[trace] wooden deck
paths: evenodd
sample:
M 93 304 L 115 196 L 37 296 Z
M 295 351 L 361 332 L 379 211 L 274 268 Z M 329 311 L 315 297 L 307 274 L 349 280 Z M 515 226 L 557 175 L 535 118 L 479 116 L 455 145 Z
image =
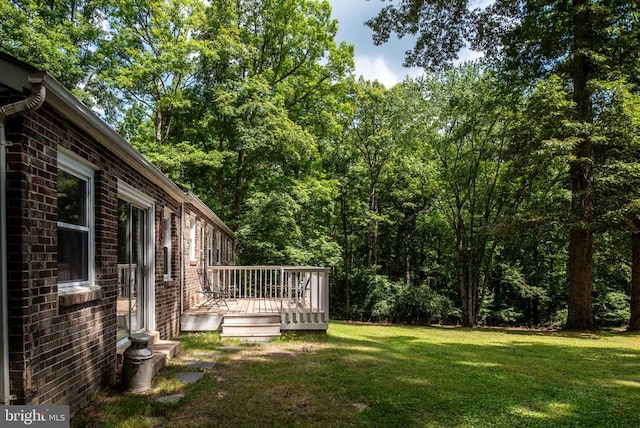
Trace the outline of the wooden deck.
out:
M 256 298 L 252 299 L 226 299 L 227 307 L 223 304 L 211 305 L 201 305 L 193 309 L 189 309 L 184 313 L 201 314 L 214 314 L 218 315 L 231 314 L 280 314 L 282 309 L 282 300 L 273 298 Z
M 248 327 L 262 327 L 272 333 L 275 328 L 278 334 L 283 330 L 327 330 L 329 313 L 328 281 L 329 269 L 316 267 L 230 266 L 215 266 L 203 271 L 200 284 L 208 286 L 200 292 L 209 297 L 209 302 L 185 311 L 181 317 L 181 331 L 221 331 L 227 338 L 233 334 L 229 331 L 237 331 L 245 335 L 253 334 Z M 225 304 L 217 300 L 218 295 L 227 296 Z M 208 290 L 219 290 L 219 294 L 210 295 Z
M 253 299 L 227 299 L 227 304 L 203 305 L 185 311 L 181 318 L 181 328 L 182 332 L 197 331 L 217 331 L 222 330 L 225 317 L 237 320 L 241 317 L 245 317 L 250 325 L 252 318 L 262 325 L 266 316 L 280 324 L 280 330 L 316 330 L 325 331 L 328 327 L 328 322 L 324 320 L 325 311 L 318 311 L 316 307 L 312 313 L 304 304 L 293 304 L 285 299 L 275 298 L 255 298 Z

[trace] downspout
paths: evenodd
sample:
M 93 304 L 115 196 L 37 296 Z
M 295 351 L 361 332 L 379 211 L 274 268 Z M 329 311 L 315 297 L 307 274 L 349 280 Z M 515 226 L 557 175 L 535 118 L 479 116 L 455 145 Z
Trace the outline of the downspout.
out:
M 32 95 L 26 99 L 0 107 L 0 236 L 0 276 L 1 280 L 0 295 L 0 305 L 2 313 L 0 317 L 0 333 L 2 337 L 0 343 L 0 351 L 2 355 L 2 383 L 0 387 L 0 404 L 9 405 L 16 397 L 10 394 L 9 365 L 8 309 L 8 283 L 7 260 L 7 240 L 6 197 L 7 186 L 6 179 L 6 147 L 12 144 L 6 141 L 5 124 L 9 118 L 35 110 L 42 106 L 45 99 L 46 93 L 42 77 L 29 77 L 29 83 L 31 83 Z

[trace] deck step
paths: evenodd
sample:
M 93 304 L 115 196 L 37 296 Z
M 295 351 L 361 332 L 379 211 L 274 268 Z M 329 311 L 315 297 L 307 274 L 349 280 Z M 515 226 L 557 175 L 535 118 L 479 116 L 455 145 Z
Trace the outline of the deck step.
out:
M 222 333 L 223 335 L 230 336 L 258 334 L 265 335 L 280 335 L 280 324 L 263 324 L 241 325 L 229 325 L 223 324 Z
M 225 334 L 223 333 L 220 335 L 221 339 L 228 338 L 233 339 L 237 339 L 244 343 L 267 343 L 277 339 L 281 337 L 280 333 L 271 335 L 258 333 L 254 334 Z
M 280 325 L 281 319 L 280 314 L 225 314 L 224 317 L 223 326 L 234 325 L 246 325 L 269 324 L 275 324 Z
M 196 331 L 218 331 L 221 325 L 224 316 L 220 314 L 204 313 L 183 313 L 181 317 L 181 331 L 185 332 Z
M 223 317 L 221 338 L 236 338 L 244 342 L 268 342 L 281 336 L 280 330 L 281 324 L 279 314 L 228 314 Z

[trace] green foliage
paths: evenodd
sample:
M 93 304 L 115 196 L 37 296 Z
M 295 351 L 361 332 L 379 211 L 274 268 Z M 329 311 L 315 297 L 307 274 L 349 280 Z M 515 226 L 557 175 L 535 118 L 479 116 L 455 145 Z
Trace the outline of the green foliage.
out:
M 363 305 L 357 305 L 353 308 L 352 315 L 366 321 L 388 322 L 427 325 L 435 323 L 458 323 L 460 318 L 460 312 L 452 300 L 445 296 L 438 293 L 425 284 L 419 285 L 413 285 L 391 281 L 385 276 L 376 274 L 370 271 L 360 272 L 354 279 L 355 284 L 361 283 L 367 290 Z
M 369 292 L 366 297 L 364 304 L 364 314 L 370 321 L 391 321 L 394 308 L 398 297 L 402 289 L 402 285 L 394 282 L 389 281 L 386 277 L 374 274 L 367 277 Z
M 94 105 L 100 98 L 100 93 L 105 87 L 97 77 L 95 71 L 104 59 L 102 53 L 96 50 L 96 46 L 104 36 L 102 22 L 108 0 L 89 1 L 79 0 L 60 0 L 45 2 L 33 0 L 12 0 L 0 2 L 0 51 L 7 53 L 41 70 L 46 70 L 88 105 Z
M 198 0 L 146 0 L 134 2 L 119 0 L 113 0 L 108 12 L 109 41 L 99 46 L 106 59 L 102 67 L 102 76 L 112 88 L 114 106 L 108 106 L 121 112 L 136 104 L 143 105 L 155 132 L 150 136 L 158 143 L 168 144 L 175 112 L 188 106 L 191 101 L 184 94 L 185 89 L 192 84 L 195 71 L 194 60 L 208 48 L 195 37 L 200 30 L 204 16 L 204 4 Z M 109 111 L 110 117 L 117 117 L 117 111 Z
M 637 232 L 640 204 L 640 169 L 639 165 L 640 105 L 637 52 L 637 3 L 594 1 L 574 10 L 571 2 L 496 1 L 469 8 L 470 2 L 404 1 L 386 5 L 380 15 L 369 22 L 378 44 L 392 35 L 417 34 L 417 44 L 406 60 L 436 72 L 389 87 L 353 78 L 354 47 L 334 42 L 338 27 L 326 0 L 227 0 L 55 1 L 13 0 L 0 3 L 0 49 L 52 74 L 115 127 L 129 142 L 178 184 L 193 191 L 237 231 L 240 264 L 316 264 L 332 267 L 331 310 L 336 317 L 416 323 L 451 322 L 538 326 L 566 321 L 570 257 L 567 245 L 576 226 L 595 231 L 593 276 L 596 321 L 601 325 L 622 325 L 629 312 L 626 297 L 631 279 L 630 233 Z M 577 198 L 589 193 L 571 190 L 576 169 L 593 165 L 593 221 L 574 210 Z M 577 51 L 573 30 L 584 10 L 589 10 L 591 42 Z M 578 116 L 575 82 L 579 78 L 587 81 L 588 117 Z M 452 66 L 460 46 L 483 51 L 483 61 Z M 587 75 L 574 74 L 583 59 L 590 65 Z M 592 145 L 593 154 L 579 152 L 586 141 Z
M 594 316 L 598 325 L 601 327 L 620 327 L 626 325 L 630 317 L 630 313 L 629 296 L 625 293 L 614 291 L 605 291 L 594 300 Z
M 439 324 L 450 324 L 459 325 L 461 316 L 460 310 L 453 301 L 446 296 L 437 293 L 425 284 L 416 286 L 410 285 L 405 285 L 396 301 L 393 313 L 393 318 L 396 322 L 422 325 Z

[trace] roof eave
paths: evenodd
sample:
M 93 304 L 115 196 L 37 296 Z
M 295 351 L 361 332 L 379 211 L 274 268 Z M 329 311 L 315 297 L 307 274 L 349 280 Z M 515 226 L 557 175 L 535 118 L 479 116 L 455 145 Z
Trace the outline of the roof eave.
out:
M 47 92 L 45 103 L 53 107 L 92 136 L 105 147 L 124 160 L 130 162 L 130 165 L 139 171 L 147 178 L 166 191 L 179 202 L 186 202 L 187 198 L 185 192 L 167 177 L 141 154 L 128 142 L 87 107 L 83 104 L 68 90 L 49 74 L 44 73 L 44 82 Z
M 210 208 L 193 193 L 189 191 L 187 194 L 190 202 L 210 219 L 214 222 L 213 223 L 234 239 L 235 239 L 235 234 L 214 211 Z

